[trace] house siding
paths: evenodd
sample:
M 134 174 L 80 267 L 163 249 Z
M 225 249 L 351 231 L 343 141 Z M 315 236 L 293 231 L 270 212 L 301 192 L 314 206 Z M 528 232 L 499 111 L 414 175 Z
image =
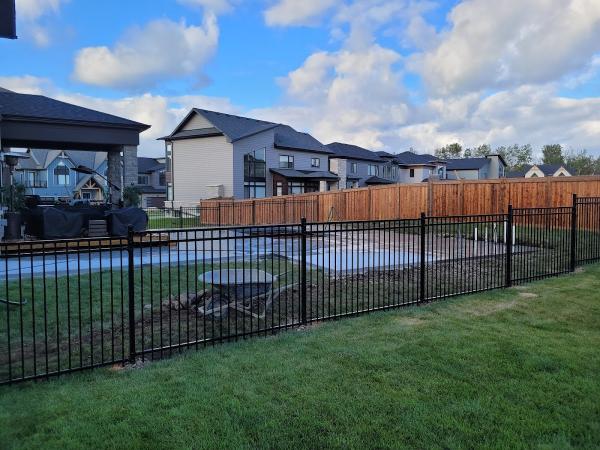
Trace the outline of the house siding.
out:
M 213 196 L 214 190 L 211 186 L 218 185 L 223 185 L 223 197 L 232 197 L 234 193 L 233 146 L 223 135 L 216 137 L 210 137 L 181 140 L 173 142 L 172 152 L 173 182 L 173 201 L 176 206 L 196 205 L 200 199 L 205 199 Z
M 180 130 L 188 130 L 205 128 L 209 128 L 215 126 L 201 115 L 195 112 L 190 118 L 183 126 Z

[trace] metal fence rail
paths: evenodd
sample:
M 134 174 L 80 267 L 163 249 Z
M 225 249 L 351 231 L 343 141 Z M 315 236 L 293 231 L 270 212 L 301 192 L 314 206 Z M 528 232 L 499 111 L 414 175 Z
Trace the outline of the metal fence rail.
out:
M 579 264 L 600 260 L 600 198 L 574 198 L 573 207 L 553 208 L 511 209 L 505 214 L 440 217 L 422 216 L 417 219 L 317 223 L 302 220 L 294 224 L 154 230 L 115 241 L 92 239 L 1 243 L 0 278 L 0 383 L 14 382 L 129 361 L 161 358 L 188 348 L 201 348 L 209 344 L 271 333 L 304 324 L 504 287 L 569 272 Z

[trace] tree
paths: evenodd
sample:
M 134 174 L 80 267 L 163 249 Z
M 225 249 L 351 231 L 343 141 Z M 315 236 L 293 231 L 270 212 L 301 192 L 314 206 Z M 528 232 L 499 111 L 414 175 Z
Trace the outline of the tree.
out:
M 565 157 L 565 162 L 568 167 L 574 171 L 573 175 L 590 175 L 598 173 L 600 158 L 596 159 L 587 153 L 585 149 L 578 152 L 568 152 Z
M 127 207 L 131 206 L 138 207 L 140 203 L 140 197 L 141 191 L 137 186 L 128 186 L 123 189 L 123 197 L 124 205 Z
M 435 155 L 441 159 L 457 159 L 462 157 L 463 150 L 461 145 L 458 143 L 453 143 L 445 146 L 441 148 L 435 149 Z
M 526 166 L 531 164 L 533 159 L 533 152 L 530 144 L 522 145 L 515 144 L 510 146 L 503 146 L 497 147 L 494 151 L 494 153 L 501 155 L 506 162 L 509 170 L 523 170 Z
M 543 156 L 542 161 L 543 164 L 565 164 L 563 153 L 562 155 L 562 146 L 559 144 L 551 144 L 543 146 L 542 152 Z

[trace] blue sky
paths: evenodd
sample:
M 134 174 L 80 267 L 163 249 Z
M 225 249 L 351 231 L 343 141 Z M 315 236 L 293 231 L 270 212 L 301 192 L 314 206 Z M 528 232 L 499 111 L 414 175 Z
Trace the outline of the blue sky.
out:
M 141 154 L 160 154 L 161 146 L 154 139 L 169 132 L 192 105 L 287 123 L 324 141 L 346 141 L 374 149 L 430 151 L 447 143 L 460 142 L 464 145 L 530 143 L 536 148 L 555 141 L 574 151 L 585 148 L 597 154 L 600 150 L 600 4 L 596 0 L 462 1 L 370 0 L 159 0 L 149 1 L 17 0 L 18 41 L 0 40 L 0 54 L 4 63 L 0 72 L 0 86 L 22 92 L 40 93 L 149 123 L 153 127 L 143 135 Z

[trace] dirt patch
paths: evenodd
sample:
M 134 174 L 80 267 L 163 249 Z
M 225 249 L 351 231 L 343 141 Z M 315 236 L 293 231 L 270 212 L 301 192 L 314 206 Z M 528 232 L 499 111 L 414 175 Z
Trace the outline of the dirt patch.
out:
M 520 294 L 519 292 L 519 297 L 525 299 L 531 299 L 539 297 L 538 294 L 533 293 L 529 292 L 521 292 Z
M 423 325 L 427 322 L 426 321 L 422 319 L 413 317 L 400 317 L 395 320 L 395 322 L 401 325 L 406 326 L 416 326 Z

